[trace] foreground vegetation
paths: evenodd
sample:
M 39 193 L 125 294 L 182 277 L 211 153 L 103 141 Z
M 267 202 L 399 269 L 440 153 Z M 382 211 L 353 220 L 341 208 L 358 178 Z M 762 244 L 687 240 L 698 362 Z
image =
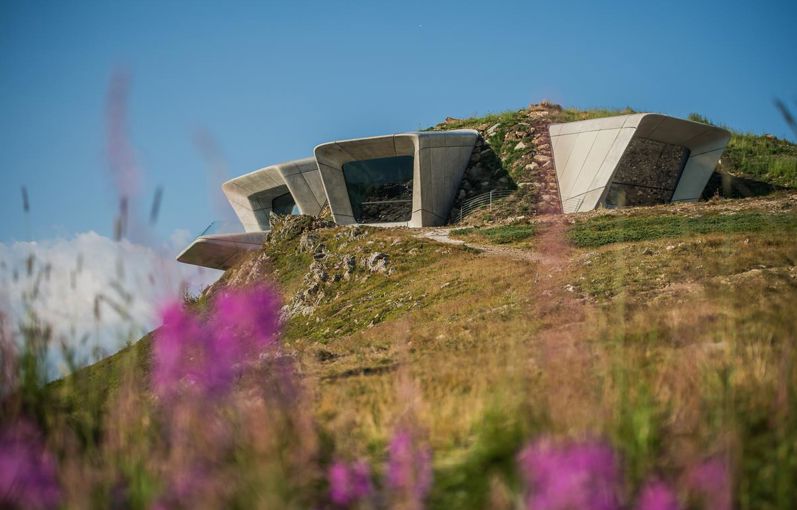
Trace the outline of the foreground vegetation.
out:
M 47 386 L 40 375 L 47 326 L 27 319 L 22 350 L 8 328 L 2 328 L 3 401 L 0 422 L 0 451 L 25 469 L 21 478 L 0 463 L 0 504 L 13 507 L 470 508 L 787 509 L 797 501 L 797 251 L 797 194 L 784 192 L 762 198 L 673 205 L 562 216 L 521 217 L 452 231 L 465 245 L 439 244 L 410 229 L 341 228 L 303 216 L 282 221 L 261 251 L 242 261 L 206 292 L 164 310 L 165 326 L 114 356 Z

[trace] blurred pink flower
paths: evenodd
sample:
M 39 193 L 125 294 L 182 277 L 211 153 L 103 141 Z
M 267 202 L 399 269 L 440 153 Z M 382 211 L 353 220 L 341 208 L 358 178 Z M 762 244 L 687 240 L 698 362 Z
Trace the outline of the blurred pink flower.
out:
M 426 498 L 431 488 L 433 479 L 431 448 L 419 441 L 417 435 L 408 430 L 398 429 L 389 443 L 389 455 L 387 473 L 387 478 L 389 486 L 394 489 L 404 498 L 410 502 L 410 507 L 422 508 L 422 503 Z
M 370 467 L 366 461 L 362 460 L 349 464 L 339 461 L 333 463 L 328 472 L 328 479 L 330 487 L 330 498 L 333 503 L 340 506 L 346 507 L 367 497 L 372 491 Z
M 676 495 L 667 485 L 660 481 L 656 480 L 652 480 L 647 483 L 641 493 L 637 505 L 637 510 L 679 510 L 679 506 Z
M 619 507 L 617 494 L 619 490 L 620 478 L 615 455 L 611 448 L 603 444 L 595 442 L 578 443 L 566 445 L 556 445 L 546 440 L 538 440 L 526 447 L 519 455 L 519 463 L 522 474 L 528 486 L 527 508 L 538 510 L 565 510 L 587 508 L 598 510 L 611 510 Z
M 58 505 L 60 498 L 60 490 L 56 477 L 56 467 L 54 459 L 45 448 L 36 429 L 26 422 L 18 422 L 0 431 L 0 507 L 39 508 L 53 508 Z
M 719 459 L 714 458 L 707 461 L 695 467 L 689 472 L 687 482 L 688 486 L 692 491 L 697 493 L 707 509 L 718 510 L 730 510 L 732 506 L 731 503 L 731 492 L 730 479 L 726 463 Z
M 213 312 L 210 324 L 216 338 L 217 349 L 238 361 L 244 360 L 276 345 L 279 332 L 279 312 L 280 304 L 279 297 L 267 287 L 259 286 L 241 290 L 224 292 L 215 299 Z
M 163 326 L 155 333 L 153 380 L 154 391 L 162 398 L 169 398 L 184 390 L 192 390 L 208 396 L 226 392 L 244 363 L 256 361 L 258 356 L 268 349 L 276 346 L 279 334 L 279 297 L 267 287 L 255 287 L 248 289 L 229 291 L 219 295 L 213 302 L 207 319 L 203 322 L 179 304 L 172 304 L 164 308 L 162 314 Z

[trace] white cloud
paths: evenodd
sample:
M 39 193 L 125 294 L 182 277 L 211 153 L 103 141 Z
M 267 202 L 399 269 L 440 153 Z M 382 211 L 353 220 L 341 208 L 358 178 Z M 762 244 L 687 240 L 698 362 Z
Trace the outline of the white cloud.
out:
M 175 231 L 166 245 L 155 248 L 123 240 L 118 242 L 93 232 L 82 233 L 72 238 L 30 242 L 0 243 L 0 308 L 11 318 L 12 326 L 19 326 L 31 309 L 43 323 L 52 327 L 55 344 L 50 352 L 51 373 L 56 376 L 65 369 L 63 353 L 57 345 L 62 343 L 73 351 L 79 364 L 83 365 L 116 351 L 158 325 L 158 310 L 167 301 L 181 298 L 187 288 L 193 293 L 217 279 L 221 272 L 178 263 L 173 257 L 188 243 L 190 236 L 186 231 Z

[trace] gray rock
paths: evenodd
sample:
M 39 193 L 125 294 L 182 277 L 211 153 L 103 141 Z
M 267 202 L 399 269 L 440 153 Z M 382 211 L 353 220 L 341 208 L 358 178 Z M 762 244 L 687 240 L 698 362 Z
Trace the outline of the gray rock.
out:
M 325 245 L 323 244 L 319 244 L 315 249 L 313 256 L 314 260 L 320 260 L 324 258 L 328 255 L 328 252 Z
M 485 133 L 489 136 L 493 136 L 501 125 L 500 123 L 497 123 L 487 129 Z
M 322 282 L 326 282 L 329 278 L 329 276 L 326 270 L 322 264 L 315 260 L 310 266 L 309 271 L 305 277 L 305 281 L 312 284 L 313 283 L 317 284 Z
M 373 273 L 377 272 L 384 273 L 388 273 L 388 268 L 389 258 L 387 254 L 380 252 L 373 252 L 368 257 L 366 262 L 366 266 L 369 271 Z
M 356 265 L 356 258 L 352 255 L 344 255 L 342 258 L 341 264 L 343 271 L 343 279 L 348 281 L 351 277 L 355 269 Z

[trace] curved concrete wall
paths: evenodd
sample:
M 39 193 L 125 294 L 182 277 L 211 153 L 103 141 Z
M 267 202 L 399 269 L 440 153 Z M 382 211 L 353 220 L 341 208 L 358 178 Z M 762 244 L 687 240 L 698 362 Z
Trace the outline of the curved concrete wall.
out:
M 290 191 L 302 215 L 318 215 L 326 201 L 320 176 L 314 158 L 310 157 L 269 166 L 223 183 L 222 189 L 247 233 L 269 230 L 269 218 L 273 199 Z
M 478 132 L 474 130 L 456 130 L 443 132 L 416 132 L 331 142 L 316 146 L 314 153 L 334 221 L 339 224 L 352 224 L 356 222 L 352 209 L 342 169 L 345 163 L 356 161 L 398 156 L 414 156 L 412 204 L 412 215 L 410 221 L 403 223 L 382 223 L 376 225 L 391 226 L 407 226 L 416 227 L 442 225 L 446 222 L 463 174 L 478 136 Z
M 672 197 L 672 201 L 695 201 L 699 198 L 730 138 L 730 133 L 723 129 L 699 123 L 652 113 L 642 113 L 560 124 L 553 124 L 549 127 L 563 210 L 566 213 L 592 210 L 605 203 L 606 195 L 621 159 L 632 140 L 636 137 L 689 148 L 690 153 Z

